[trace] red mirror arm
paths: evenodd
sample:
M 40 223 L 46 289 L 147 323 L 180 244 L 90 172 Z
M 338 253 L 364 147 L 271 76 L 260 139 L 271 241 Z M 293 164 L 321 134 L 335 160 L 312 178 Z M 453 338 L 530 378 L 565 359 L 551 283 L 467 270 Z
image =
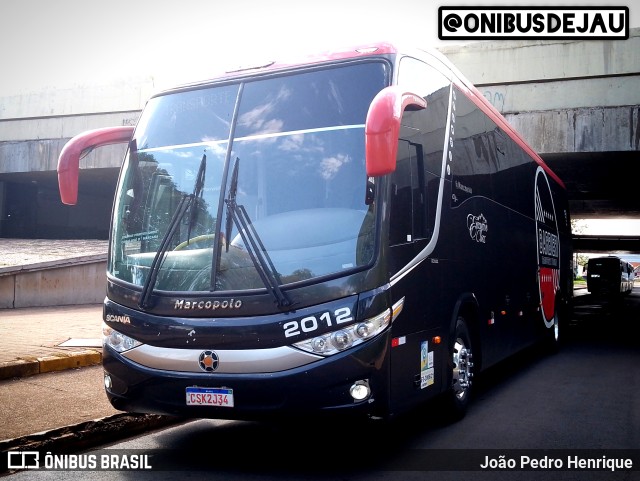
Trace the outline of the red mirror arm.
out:
M 86 152 L 96 147 L 112 144 L 129 142 L 133 136 L 134 127 L 114 127 L 98 129 L 85 132 L 77 135 L 68 141 L 63 148 L 60 154 L 57 167 L 59 188 L 62 202 L 68 205 L 73 205 L 77 204 L 78 190 L 79 164 L 81 156 Z
M 366 168 L 368 176 L 381 176 L 394 171 L 401 120 L 405 110 L 412 110 L 423 109 L 427 107 L 426 101 L 418 95 L 407 91 L 399 86 L 390 86 L 379 92 L 373 100 L 368 111 L 365 127 L 365 142 Z

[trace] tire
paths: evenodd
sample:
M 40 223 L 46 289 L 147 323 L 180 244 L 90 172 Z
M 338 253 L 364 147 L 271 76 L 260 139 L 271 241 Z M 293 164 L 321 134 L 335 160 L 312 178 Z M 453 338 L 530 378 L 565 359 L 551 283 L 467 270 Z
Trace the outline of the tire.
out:
M 459 317 L 456 323 L 455 334 L 451 342 L 450 351 L 451 384 L 445 398 L 448 410 L 454 419 L 460 419 L 466 414 L 470 401 L 472 390 L 472 382 L 474 371 L 471 337 L 466 322 L 464 318 Z

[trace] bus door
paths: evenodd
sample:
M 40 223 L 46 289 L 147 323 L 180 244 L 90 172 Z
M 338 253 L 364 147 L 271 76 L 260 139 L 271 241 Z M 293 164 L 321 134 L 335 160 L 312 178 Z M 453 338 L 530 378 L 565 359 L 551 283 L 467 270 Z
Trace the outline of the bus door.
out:
M 403 298 L 403 309 L 394 322 L 391 355 L 391 409 L 396 411 L 426 399 L 439 392 L 446 349 L 445 344 L 436 344 L 433 339 L 442 339 L 444 335 L 441 320 L 443 316 L 440 295 L 442 291 L 442 271 L 446 266 L 429 257 L 431 241 L 435 242 L 436 212 L 442 184 L 441 171 L 446 113 L 438 123 L 429 122 L 429 115 L 434 116 L 436 111 L 435 106 L 430 113 L 425 110 L 404 113 L 398 146 L 396 169 L 389 177 L 389 270 L 394 304 Z M 431 126 L 431 132 L 426 132 L 426 124 Z

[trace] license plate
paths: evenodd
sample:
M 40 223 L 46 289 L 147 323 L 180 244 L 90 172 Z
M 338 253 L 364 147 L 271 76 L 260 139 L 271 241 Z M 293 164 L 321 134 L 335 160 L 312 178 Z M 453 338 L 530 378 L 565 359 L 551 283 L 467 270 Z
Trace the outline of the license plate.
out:
M 232 389 L 224 388 L 210 388 L 188 387 L 186 389 L 186 404 L 190 406 L 204 406 L 227 407 L 234 407 L 234 398 Z

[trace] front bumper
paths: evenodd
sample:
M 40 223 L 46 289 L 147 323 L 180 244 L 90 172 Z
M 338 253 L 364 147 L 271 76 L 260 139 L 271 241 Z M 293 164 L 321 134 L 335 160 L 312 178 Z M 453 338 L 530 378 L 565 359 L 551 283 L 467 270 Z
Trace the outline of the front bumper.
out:
M 165 414 L 199 418 L 238 419 L 258 419 L 315 415 L 321 415 L 325 413 L 382 416 L 388 412 L 388 396 L 390 329 L 364 344 L 335 355 L 298 367 L 277 372 L 253 373 L 182 372 L 163 369 L 152 369 L 132 361 L 108 347 L 104 348 L 103 363 L 105 374 L 110 377 L 111 387 L 106 390 L 109 400 L 117 410 Z M 195 386 L 205 388 L 228 388 L 233 390 L 234 407 L 202 406 L 190 406 L 186 404 L 186 388 Z M 349 393 L 351 386 L 358 381 L 365 381 L 371 389 L 371 396 L 356 402 Z M 254 360 L 257 351 L 251 351 L 251 356 Z

